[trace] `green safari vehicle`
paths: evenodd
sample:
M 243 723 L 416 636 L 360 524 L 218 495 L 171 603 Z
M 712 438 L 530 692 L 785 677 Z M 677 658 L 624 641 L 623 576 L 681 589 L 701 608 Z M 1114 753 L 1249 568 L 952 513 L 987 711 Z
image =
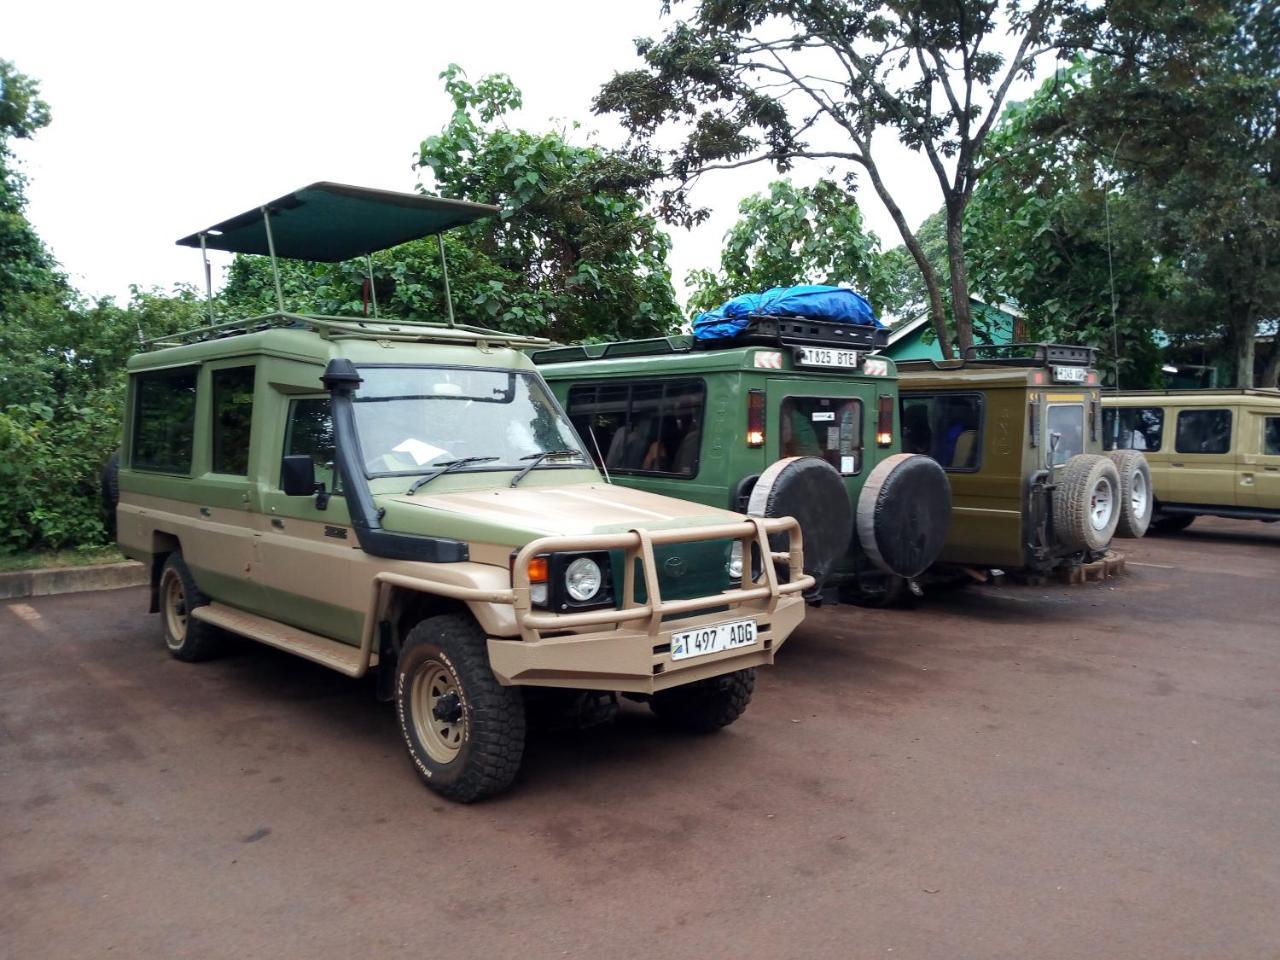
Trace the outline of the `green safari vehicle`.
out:
M 340 262 L 496 213 L 488 206 L 318 182 L 180 241 L 186 245 L 271 256 L 278 310 L 268 315 L 217 322 L 156 343 L 129 360 L 123 449 L 105 484 L 123 553 L 146 564 L 163 641 L 175 659 L 194 662 L 216 655 L 228 632 L 276 647 L 354 678 L 376 669 L 379 696 L 395 703 L 404 744 L 420 778 L 437 793 L 464 803 L 502 790 L 514 780 L 523 755 L 527 706 L 559 698 L 606 717 L 619 694 L 643 702 L 674 728 L 705 734 L 733 722 L 748 705 L 757 667 L 768 663 L 803 618 L 807 588 L 800 527 L 788 518 L 762 519 L 606 484 L 525 350 L 547 342 L 454 322 L 386 321 L 375 316 L 335 317 L 290 313 L 283 304 L 275 257 Z M 785 554 L 769 544 L 778 535 L 789 541 Z
M 954 500 L 953 521 L 934 576 L 960 566 L 973 569 L 995 568 L 1040 575 L 1104 556 L 1114 536 L 1141 537 L 1150 523 L 1153 503 L 1149 467 L 1138 451 L 1104 452 L 1100 387 L 1092 348 L 1038 343 L 970 347 L 961 359 L 949 361 L 908 361 L 899 363 L 901 416 L 904 448 L 937 459 L 950 478 Z
M 898 385 L 893 360 L 869 354 L 884 341 L 884 330 L 819 320 L 759 316 L 732 340 L 701 341 L 685 336 L 551 348 L 531 353 L 600 469 L 616 484 L 761 516 L 793 515 L 804 529 L 807 571 L 845 600 L 874 604 L 897 598 L 911 579 L 930 567 L 942 548 L 951 512 L 947 476 L 930 458 L 902 453 L 897 422 Z

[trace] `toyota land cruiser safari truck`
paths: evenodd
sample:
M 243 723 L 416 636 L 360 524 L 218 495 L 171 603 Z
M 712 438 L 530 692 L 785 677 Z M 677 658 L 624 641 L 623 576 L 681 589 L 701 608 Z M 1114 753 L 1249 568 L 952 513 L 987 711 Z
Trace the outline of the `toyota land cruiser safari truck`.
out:
M 898 384 L 892 359 L 867 355 L 883 342 L 883 329 L 807 318 L 757 316 L 735 338 L 701 341 L 689 336 L 554 348 L 532 354 L 600 468 L 618 484 L 760 516 L 794 516 L 804 531 L 806 571 L 847 601 L 879 606 L 901 598 L 910 579 L 930 567 L 942 549 L 951 512 L 947 476 L 927 457 L 902 454 L 896 420 Z
M 930 455 L 941 464 L 951 481 L 954 503 L 952 523 L 936 574 L 948 567 L 997 568 L 1038 576 L 1103 556 L 1115 535 L 1139 538 L 1146 530 L 1152 514 L 1151 473 L 1140 452 L 1118 451 L 1109 456 L 1103 452 L 1100 388 L 1091 348 L 1045 344 L 971 346 L 960 360 L 899 362 L 903 449 Z
M 1280 519 L 1280 391 L 1272 389 L 1210 389 L 1185 391 L 1129 391 L 1103 396 L 1103 437 L 1107 450 L 1140 450 L 1150 464 L 1155 512 L 1152 527 L 1159 532 L 1184 530 L 1200 515 L 1274 522 Z
M 592 692 L 613 703 L 618 693 L 647 702 L 658 717 L 686 730 L 708 732 L 736 720 L 752 695 L 755 667 L 769 662 L 803 617 L 803 550 L 798 525 L 788 518 L 758 519 L 606 484 L 525 352 L 540 341 L 464 325 L 302 315 L 286 312 L 278 292 L 278 312 L 238 322 L 215 323 L 160 343 L 130 360 L 123 448 L 118 470 L 118 541 L 124 553 L 151 566 L 152 604 L 171 654 L 190 662 L 214 655 L 225 631 L 275 646 L 355 678 L 376 667 L 380 697 L 394 700 L 408 753 L 425 784 L 448 798 L 468 802 L 505 788 L 520 766 L 526 729 L 525 690 L 538 688 Z M 493 207 L 321 183 L 311 186 L 179 242 L 249 253 L 337 262 L 493 213 Z M 790 535 L 787 555 L 770 550 L 769 536 Z M 730 572 L 735 553 L 752 561 Z

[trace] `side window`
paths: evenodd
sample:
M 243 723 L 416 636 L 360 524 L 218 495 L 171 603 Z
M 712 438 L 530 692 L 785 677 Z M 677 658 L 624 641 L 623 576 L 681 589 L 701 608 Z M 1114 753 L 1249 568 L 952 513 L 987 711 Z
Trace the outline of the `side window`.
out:
M 1177 453 L 1221 454 L 1229 452 L 1231 439 L 1231 411 L 1227 409 L 1197 409 L 1179 411 L 1177 422 L 1175 448 Z
M 1263 434 L 1263 455 L 1280 455 L 1280 417 L 1266 417 L 1264 421 Z
M 1157 407 L 1135 407 L 1109 408 L 1103 410 L 1103 445 L 1105 450 L 1130 449 L 1145 451 L 1158 451 L 1162 444 L 1164 409 Z
M 133 469 L 186 475 L 191 472 L 197 385 L 197 367 L 137 374 L 135 385 L 131 465 Z
M 904 452 L 929 455 L 950 472 L 972 472 L 979 468 L 981 460 L 981 443 L 984 409 L 981 394 L 945 394 L 903 397 L 900 401 L 902 430 L 902 447 Z
M 213 445 L 212 472 L 244 476 L 248 471 L 255 371 L 252 366 L 214 370 L 211 375 L 212 391 L 212 439 Z
M 290 402 L 284 449 L 286 455 L 310 455 L 314 463 L 316 479 L 325 484 L 327 490 L 340 495 L 342 491 L 340 483 L 336 482 L 335 459 L 335 448 L 329 398 L 315 398 L 311 399 L 295 399 Z
M 1046 422 L 1045 448 L 1048 449 L 1050 437 L 1055 433 L 1060 436 L 1055 452 L 1054 463 L 1064 464 L 1072 457 L 1084 453 L 1084 404 L 1053 404 L 1048 406 Z
M 781 457 L 810 456 L 824 459 L 845 476 L 860 473 L 862 452 L 862 404 L 858 399 L 830 398 L 785 397 L 780 406 Z
M 665 474 L 691 477 L 697 474 L 705 403 L 705 385 L 700 381 L 654 381 L 573 386 L 569 391 L 567 412 L 594 459 L 610 471 Z

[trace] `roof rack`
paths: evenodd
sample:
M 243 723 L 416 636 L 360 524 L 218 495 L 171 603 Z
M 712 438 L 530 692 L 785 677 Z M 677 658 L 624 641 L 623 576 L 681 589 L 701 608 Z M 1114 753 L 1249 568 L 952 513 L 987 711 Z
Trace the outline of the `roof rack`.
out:
M 995 363 L 1004 365 L 1034 367 L 1055 365 L 1060 366 L 1079 366 L 1088 367 L 1094 365 L 1097 349 L 1092 347 L 1030 342 L 1017 342 L 1008 344 L 976 344 L 965 348 L 962 358 L 963 363 Z
M 1207 396 L 1231 396 L 1275 398 L 1280 397 L 1280 389 L 1275 388 L 1257 387 L 1243 388 L 1236 387 L 1232 388 L 1174 388 L 1141 390 L 1137 389 L 1114 391 L 1108 390 L 1105 395 L 1109 397 L 1146 397 L 1178 395 Z
M 882 347 L 887 341 L 888 329 L 806 318 L 751 315 L 745 329 L 734 337 L 714 340 L 700 340 L 688 335 L 682 335 L 605 343 L 558 346 L 531 354 L 534 364 L 544 364 L 732 349 L 747 346 L 793 347 L 818 345 L 870 350 Z
M 216 323 L 145 341 L 148 348 L 157 349 L 216 340 L 274 329 L 303 329 L 316 333 L 326 339 L 366 339 L 398 342 L 477 343 L 502 344 L 515 348 L 524 348 L 545 345 L 551 342 L 544 338 L 508 333 L 466 324 L 448 325 L 434 322 L 391 319 L 374 319 L 274 312 L 241 320 Z
M 889 335 L 888 328 L 794 316 L 780 316 L 753 314 L 747 316 L 747 325 L 737 336 L 720 340 L 695 340 L 695 349 L 723 349 L 746 345 L 789 346 L 829 346 L 870 350 L 885 346 Z
M 957 370 L 971 365 L 1013 367 L 1094 367 L 1097 350 L 1093 347 L 1027 342 L 1018 342 L 1007 344 L 976 344 L 966 348 L 960 358 L 949 360 L 924 359 L 899 361 L 899 367 L 907 370 L 927 364 L 938 370 Z

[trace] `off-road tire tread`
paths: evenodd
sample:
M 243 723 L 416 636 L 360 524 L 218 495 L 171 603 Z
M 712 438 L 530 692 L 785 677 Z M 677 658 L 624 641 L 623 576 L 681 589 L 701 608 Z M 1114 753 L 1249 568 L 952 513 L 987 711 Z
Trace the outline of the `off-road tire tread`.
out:
M 1115 536 L 1128 539 L 1135 539 L 1143 537 L 1150 525 L 1153 514 L 1154 497 L 1149 467 L 1145 466 L 1145 459 L 1140 452 L 1132 450 L 1112 450 L 1107 455 L 1115 465 L 1120 478 L 1120 514 Z M 1133 515 L 1131 504 L 1132 474 L 1139 469 L 1145 470 L 1147 482 L 1148 510 L 1145 518 L 1139 518 Z
M 226 639 L 222 631 L 212 624 L 199 620 L 192 616 L 194 608 L 209 604 L 210 599 L 200 591 L 179 550 L 174 550 L 166 559 L 161 572 L 162 584 L 165 571 L 171 569 L 178 575 L 182 583 L 187 612 L 187 626 L 186 637 L 181 647 L 176 650 L 167 644 L 167 617 L 163 606 L 164 598 L 161 594 L 161 634 L 171 655 L 180 661 L 192 663 L 212 659 L 224 652 Z
M 1099 455 L 1078 454 L 1068 460 L 1059 476 L 1054 494 L 1054 526 L 1056 536 L 1063 545 L 1072 550 L 1105 550 L 1114 535 L 1120 512 L 1120 503 L 1116 503 L 1112 513 L 1112 522 L 1108 531 L 1094 531 L 1088 517 L 1089 491 L 1104 473 L 1110 472 L 1117 501 L 1120 495 L 1119 473 L 1110 459 Z
M 466 614 L 443 614 L 422 620 L 407 634 L 398 662 L 406 664 L 407 656 L 417 645 L 429 644 L 439 647 L 451 660 L 464 691 L 470 714 L 468 729 L 470 746 L 462 773 L 450 784 L 424 776 L 416 761 L 413 766 L 425 784 L 439 795 L 456 802 L 469 803 L 502 792 L 514 781 L 522 762 L 526 736 L 526 713 L 522 694 L 518 688 L 502 686 L 493 673 L 487 654 L 487 638 L 477 623 Z M 407 730 L 406 702 L 410 686 L 397 677 L 395 702 L 402 730 Z
M 751 700 L 755 683 L 755 668 L 750 668 L 658 692 L 650 700 L 650 709 L 663 723 L 685 732 L 700 734 L 709 734 L 731 724 L 742 715 Z

